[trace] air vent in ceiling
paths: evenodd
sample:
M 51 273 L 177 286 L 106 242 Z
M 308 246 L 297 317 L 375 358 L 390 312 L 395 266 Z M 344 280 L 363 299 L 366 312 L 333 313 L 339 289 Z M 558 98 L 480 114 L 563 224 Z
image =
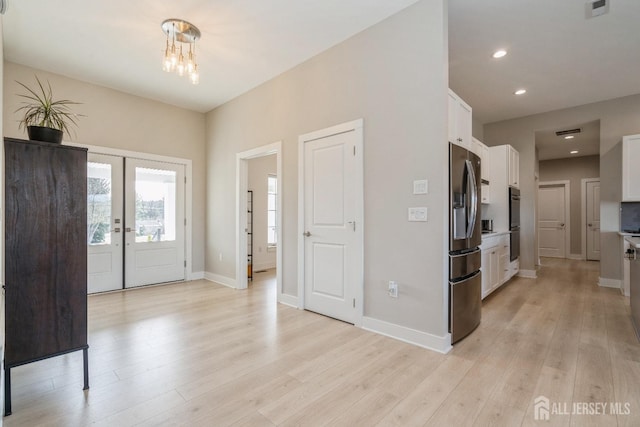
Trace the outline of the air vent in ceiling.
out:
M 573 129 L 569 129 L 558 131 L 555 132 L 557 136 L 564 136 L 568 135 L 577 134 L 581 133 L 581 128 L 577 128 Z
M 588 0 L 586 4 L 585 3 L 585 7 L 586 19 L 599 16 L 605 14 L 609 12 L 609 4 L 610 0 Z

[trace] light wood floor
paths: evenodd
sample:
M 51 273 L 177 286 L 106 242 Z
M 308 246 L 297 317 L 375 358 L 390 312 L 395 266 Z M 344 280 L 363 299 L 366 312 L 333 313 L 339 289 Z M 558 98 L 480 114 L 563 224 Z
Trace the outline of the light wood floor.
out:
M 446 356 L 377 335 L 328 318 L 275 303 L 275 288 L 270 273 L 259 273 L 249 291 L 236 291 L 204 281 L 200 281 L 89 297 L 90 390 L 83 393 L 81 352 L 13 369 L 13 415 L 3 418 L 6 426 L 54 425 L 59 426 L 195 425 L 214 426 L 332 425 L 341 426 L 463 426 L 467 425 L 526 426 L 534 424 L 533 399 L 542 394 L 553 402 L 566 403 L 569 413 L 573 402 L 629 402 L 630 415 L 554 415 L 543 425 L 640 425 L 640 347 L 630 323 L 628 301 L 615 290 L 597 287 L 598 263 L 545 259 L 537 280 L 516 278 L 484 301 L 482 324 Z

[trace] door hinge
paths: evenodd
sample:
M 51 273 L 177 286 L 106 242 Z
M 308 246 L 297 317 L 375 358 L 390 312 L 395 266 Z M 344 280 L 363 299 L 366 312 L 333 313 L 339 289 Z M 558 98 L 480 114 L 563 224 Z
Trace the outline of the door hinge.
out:
M 356 156 L 356 148 L 354 144 L 353 149 L 353 155 Z
M 353 308 L 355 308 L 355 297 L 353 300 Z
M 185 175 L 184 180 L 185 185 L 187 182 L 187 178 Z
M 187 262 L 188 261 L 184 260 L 184 267 L 187 267 Z
M 187 220 L 185 217 L 184 222 L 185 227 L 187 224 Z

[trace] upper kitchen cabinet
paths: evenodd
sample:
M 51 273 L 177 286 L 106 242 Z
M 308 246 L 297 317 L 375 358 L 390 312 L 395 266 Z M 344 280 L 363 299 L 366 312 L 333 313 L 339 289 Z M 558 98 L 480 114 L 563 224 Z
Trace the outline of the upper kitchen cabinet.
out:
M 631 202 L 640 201 L 640 185 L 637 184 L 640 182 L 640 168 L 637 167 L 640 162 L 640 135 L 623 136 L 622 170 L 622 201 Z
M 519 152 L 515 150 L 511 145 L 507 145 L 508 155 L 508 186 L 520 189 L 519 188 Z
M 472 108 L 450 89 L 449 88 L 448 109 L 448 138 L 450 142 L 461 146 L 472 151 Z
M 478 155 L 481 160 L 481 178 L 482 182 L 481 195 L 481 203 L 486 204 L 490 203 L 490 193 L 491 195 L 490 185 L 491 157 L 489 151 L 489 147 L 480 141 L 473 137 L 472 138 L 472 147 L 471 151 Z

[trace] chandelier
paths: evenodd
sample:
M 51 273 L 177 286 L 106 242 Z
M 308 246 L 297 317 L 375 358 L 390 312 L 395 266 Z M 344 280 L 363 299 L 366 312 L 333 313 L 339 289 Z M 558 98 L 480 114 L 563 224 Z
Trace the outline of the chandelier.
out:
M 195 43 L 201 36 L 200 30 L 192 24 L 186 21 L 178 19 L 166 19 L 161 25 L 163 31 L 166 35 L 166 45 L 163 60 L 163 71 L 168 72 L 175 72 L 180 76 L 188 75 L 192 84 L 197 85 L 199 82 L 199 73 L 195 50 L 196 48 Z M 182 47 L 188 44 L 188 52 Z

